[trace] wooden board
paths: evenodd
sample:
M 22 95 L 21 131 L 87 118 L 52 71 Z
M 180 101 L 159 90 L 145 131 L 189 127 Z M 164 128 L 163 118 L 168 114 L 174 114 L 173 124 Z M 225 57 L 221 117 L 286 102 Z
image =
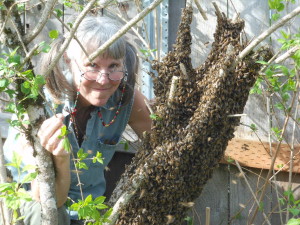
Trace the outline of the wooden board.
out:
M 229 143 L 227 148 L 225 152 L 225 156 L 223 162 L 225 162 L 231 159 L 236 160 L 242 165 L 249 167 L 265 169 L 270 169 L 272 159 L 271 155 L 275 154 L 277 147 L 277 143 L 272 143 L 272 153 L 270 150 L 269 144 L 266 142 L 261 142 L 243 139 L 233 138 Z M 279 148 L 280 149 L 276 159 L 274 169 L 277 170 L 289 171 L 290 165 L 290 160 L 291 146 L 285 144 L 281 144 Z M 300 151 L 300 147 L 298 144 L 293 151 L 295 156 L 293 162 L 293 167 L 292 171 L 296 173 L 300 173 L 300 159 L 299 155 Z

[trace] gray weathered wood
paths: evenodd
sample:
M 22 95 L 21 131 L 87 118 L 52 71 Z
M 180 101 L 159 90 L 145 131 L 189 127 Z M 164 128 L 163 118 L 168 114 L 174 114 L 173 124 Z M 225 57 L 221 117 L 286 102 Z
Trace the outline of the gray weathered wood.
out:
M 210 207 L 211 215 L 211 224 L 227 224 L 228 218 L 229 207 L 228 202 L 228 191 L 229 173 L 226 165 L 220 165 L 215 171 L 212 177 L 208 182 L 204 188 L 202 193 L 195 203 L 195 205 L 191 211 L 190 215 L 193 219 L 195 225 L 205 224 L 205 211 L 206 207 Z

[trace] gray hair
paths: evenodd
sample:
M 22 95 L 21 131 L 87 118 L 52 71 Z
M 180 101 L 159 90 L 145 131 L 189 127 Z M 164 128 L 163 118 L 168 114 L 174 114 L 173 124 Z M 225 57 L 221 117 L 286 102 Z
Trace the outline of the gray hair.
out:
M 80 24 L 76 33 L 76 37 L 87 51 L 89 55 L 113 36 L 121 27 L 118 22 L 108 17 L 87 16 Z M 135 82 L 136 80 L 136 75 L 138 71 L 138 62 L 137 53 L 135 47 L 123 36 L 117 40 L 105 51 L 104 55 L 116 59 L 124 58 L 125 65 L 128 75 L 128 79 L 126 83 L 126 87 L 123 99 L 123 104 L 127 104 L 133 96 Z M 46 78 L 46 87 L 56 103 L 61 103 L 66 98 L 73 99 L 76 95 L 76 89 L 72 81 L 70 81 L 70 75 L 64 72 L 64 63 L 59 63 Z M 41 64 L 39 73 L 43 74 L 45 72 L 59 50 L 63 42 L 64 38 L 60 36 L 52 45 L 50 52 L 42 56 Z M 68 58 L 72 60 L 77 57 L 86 57 L 76 40 L 72 40 L 66 52 Z M 121 91 L 123 84 L 123 79 L 118 90 Z
M 89 55 L 93 52 L 108 40 L 116 33 L 120 30 L 121 26 L 117 21 L 112 19 L 108 17 L 99 17 L 89 16 L 84 18 L 78 28 L 76 32 L 76 37 L 86 49 Z M 124 57 L 126 53 L 126 41 L 124 35 L 117 40 L 105 51 L 105 55 L 111 57 L 115 59 L 120 59 Z M 80 47 L 76 40 L 73 39 L 71 42 L 69 47 L 67 51 L 67 55 L 71 58 L 78 55 L 78 50 L 81 50 L 83 55 L 83 52 Z M 75 50 L 77 54 L 73 54 Z

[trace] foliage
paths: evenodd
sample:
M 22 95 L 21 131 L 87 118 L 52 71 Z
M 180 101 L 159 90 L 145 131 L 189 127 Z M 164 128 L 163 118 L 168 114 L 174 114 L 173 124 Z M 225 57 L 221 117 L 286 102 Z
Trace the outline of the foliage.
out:
M 300 224 L 300 219 L 296 219 L 300 217 L 300 200 L 296 200 L 295 198 L 292 190 L 288 190 L 284 192 L 284 197 L 279 199 L 280 204 L 284 206 L 286 205 L 290 206 L 287 209 L 293 216 L 294 217 L 289 220 L 288 224 Z
M 0 198 L 4 199 L 4 201 L 7 207 L 13 211 L 13 223 L 17 222 L 19 220 L 23 217 L 19 217 L 18 210 L 23 200 L 24 201 L 32 201 L 32 199 L 30 195 L 22 186 L 22 185 L 30 182 L 35 179 L 37 175 L 37 171 L 35 171 L 36 167 L 32 165 L 28 165 L 25 167 L 21 169 L 22 157 L 15 152 L 13 152 L 13 155 L 12 162 L 5 165 L 8 166 L 14 167 L 17 169 L 19 178 L 20 178 L 21 173 L 27 172 L 30 172 L 23 178 L 20 183 L 15 182 L 9 183 L 4 183 L 0 184 Z M 29 171 L 34 171 L 33 173 Z
M 78 215 L 79 219 L 83 219 L 87 220 L 89 225 L 94 224 L 98 225 L 102 225 L 102 223 L 109 222 L 108 218 L 112 212 L 112 208 L 108 210 L 102 215 L 100 214 L 100 210 L 104 211 L 103 210 L 108 208 L 109 207 L 104 204 L 103 204 L 105 200 L 104 196 L 97 197 L 97 198 L 93 200 L 92 195 L 88 195 L 84 200 L 79 200 L 78 203 L 75 203 L 70 206 L 70 209 L 78 212 Z

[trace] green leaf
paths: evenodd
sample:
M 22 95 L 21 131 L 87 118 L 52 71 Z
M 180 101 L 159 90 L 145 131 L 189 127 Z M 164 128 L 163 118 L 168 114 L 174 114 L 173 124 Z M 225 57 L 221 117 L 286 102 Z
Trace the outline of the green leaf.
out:
M 289 37 L 291 36 L 282 30 L 280 30 L 280 32 L 283 37 L 283 38 L 287 39 L 291 38 Z
M 41 75 L 36 75 L 35 79 L 35 83 L 40 86 L 40 85 L 44 85 L 46 83 L 45 78 Z
M 59 35 L 59 32 L 56 30 L 53 30 L 49 31 L 49 37 L 52 39 L 57 39 Z
M 88 169 L 87 165 L 83 162 L 79 161 L 81 162 L 78 162 L 75 164 L 77 168 L 82 169 L 88 170 Z
M 99 163 L 103 164 L 103 162 L 102 153 L 97 151 L 96 157 L 95 155 L 93 158 L 93 163 L 99 162 Z
M 277 11 L 279 12 L 284 10 L 285 7 L 283 3 L 280 3 L 277 7 Z
M 5 78 L 1 79 L 0 80 L 0 87 L 6 88 L 9 84 L 9 80 Z
M 261 202 L 259 204 L 259 211 L 263 211 L 264 209 L 264 204 L 265 203 Z
M 300 210 L 296 208 L 290 208 L 289 211 L 290 212 L 294 215 L 292 216 L 298 216 L 300 212 Z
M 22 172 L 31 171 L 29 170 L 33 171 L 37 169 L 37 166 L 35 165 L 26 165 L 22 168 Z
M 288 221 L 287 225 L 300 225 L 300 219 L 298 218 L 299 219 L 293 218 L 292 218 Z
M 150 114 L 150 119 L 158 121 L 162 120 L 162 118 L 155 114 Z
M 66 125 L 62 126 L 61 131 L 61 135 L 60 133 L 59 138 L 62 138 L 66 136 L 67 134 L 68 136 L 68 130 L 66 126 L 64 126 Z
M 284 110 L 285 108 L 285 107 L 282 103 L 278 103 L 274 105 L 275 107 L 281 110 Z
M 15 186 L 16 183 L 14 182 L 12 183 L 1 183 L 0 186 L 0 193 L 3 192 L 5 192 L 9 190 L 13 190 Z
M 17 65 L 21 64 L 21 56 L 17 54 L 16 54 L 14 55 L 13 55 L 8 58 L 8 62 L 10 63 L 14 63 L 11 65 Z
M 40 44 L 39 42 L 39 50 L 40 48 L 42 52 L 47 53 L 50 51 L 51 47 L 49 44 L 44 41 L 43 40 Z
M 22 183 L 28 183 L 32 181 L 37 177 L 38 173 L 36 172 L 32 173 L 30 173 L 25 176 L 22 180 Z
M 101 204 L 105 201 L 106 197 L 104 196 L 101 196 L 97 197 L 94 201 L 95 204 Z
M 31 87 L 30 83 L 28 81 L 24 81 L 26 82 L 22 83 L 21 88 L 22 93 L 27 94 L 29 94 L 31 91 L 30 87 L 31 89 Z
M 124 150 L 127 150 L 125 151 L 129 150 L 129 144 L 127 140 L 124 144 Z
M 92 200 L 92 195 L 91 194 L 89 195 L 85 198 L 84 203 L 87 204 L 91 202 Z
M 87 158 L 88 157 L 88 153 L 85 153 L 83 149 L 84 148 L 80 148 L 78 152 L 77 153 L 77 157 L 81 160 L 83 160 Z
M 258 129 L 255 124 L 252 123 L 250 126 L 250 129 L 254 132 L 256 132 Z
M 255 62 L 263 65 L 268 65 L 269 63 L 265 61 L 259 61 L 261 60 Z
M 188 216 L 183 220 L 187 221 L 187 225 L 193 225 L 193 221 L 192 217 Z
M 60 9 L 55 8 L 54 10 L 56 13 L 57 17 L 59 17 L 59 18 L 63 16 L 63 11 Z
M 62 140 L 63 144 L 62 142 L 64 150 L 68 152 L 72 151 L 71 150 L 71 145 L 69 139 L 66 137 Z
M 277 21 L 280 17 L 280 14 L 276 13 L 272 14 L 271 18 L 273 21 Z
M 13 156 L 11 162 L 12 163 L 7 163 L 6 166 L 11 166 L 16 168 L 19 169 L 21 165 L 22 161 L 22 156 L 20 155 L 15 151 L 13 151 Z

